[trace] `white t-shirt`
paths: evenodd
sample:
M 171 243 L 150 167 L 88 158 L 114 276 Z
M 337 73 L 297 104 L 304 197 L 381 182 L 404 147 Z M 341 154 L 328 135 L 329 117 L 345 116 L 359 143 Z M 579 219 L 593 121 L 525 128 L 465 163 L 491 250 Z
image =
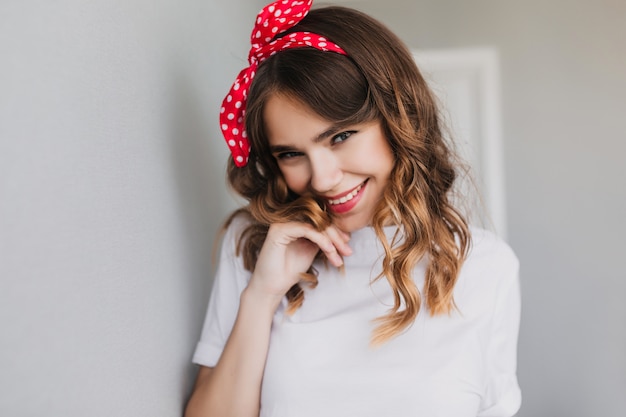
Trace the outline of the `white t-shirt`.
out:
M 488 231 L 472 228 L 472 247 L 453 292 L 457 308 L 450 315 L 430 316 L 424 303 L 412 327 L 380 347 L 374 348 L 369 344 L 374 326 L 372 320 L 385 314 L 393 304 L 392 292 L 385 278 L 372 282 L 381 270 L 382 247 L 372 228 L 367 227 L 353 233 L 349 243 L 354 253 L 345 259 L 345 273 L 319 262 L 314 265 L 319 273 L 319 283 L 316 289 L 306 289 L 304 305 L 291 316 L 285 314 L 286 300 L 280 305 L 274 316 L 261 393 L 261 417 L 382 417 L 509 417 L 516 413 L 520 406 L 521 395 L 516 376 L 516 351 L 520 312 L 520 298 L 517 258 L 507 245 Z M 246 287 L 250 274 L 234 254 L 235 238 L 243 222 L 236 221 L 225 235 L 217 274 L 202 334 L 193 358 L 196 364 L 213 367 L 217 362 L 235 321 L 241 292 Z M 414 277 L 417 288 L 423 288 L 426 259 L 415 267 Z M 396 229 L 389 227 L 384 231 L 390 239 Z

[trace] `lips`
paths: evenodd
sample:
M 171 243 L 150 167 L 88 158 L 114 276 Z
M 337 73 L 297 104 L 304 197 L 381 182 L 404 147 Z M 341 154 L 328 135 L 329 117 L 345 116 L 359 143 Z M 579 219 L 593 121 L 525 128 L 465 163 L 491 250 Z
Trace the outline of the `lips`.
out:
M 330 210 L 336 213 L 344 213 L 350 211 L 358 202 L 363 195 L 363 191 L 367 183 L 367 179 L 366 181 L 349 191 L 327 199 Z

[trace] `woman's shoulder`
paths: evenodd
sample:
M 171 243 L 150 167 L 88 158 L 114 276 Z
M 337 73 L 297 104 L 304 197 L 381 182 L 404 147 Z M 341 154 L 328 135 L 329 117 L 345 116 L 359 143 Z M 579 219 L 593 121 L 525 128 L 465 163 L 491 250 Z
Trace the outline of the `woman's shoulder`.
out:
M 455 288 L 455 301 L 462 311 L 468 314 L 475 308 L 477 312 L 491 311 L 491 306 L 505 294 L 518 291 L 519 285 L 519 261 L 511 247 L 501 237 L 490 231 L 473 227 L 470 229 L 472 241 L 470 249 L 461 269 Z
M 517 257 L 510 245 L 502 238 L 492 231 L 477 227 L 470 227 L 471 241 L 471 245 L 468 257 L 476 258 L 480 259 L 486 257 L 492 259 L 501 259 L 506 262 L 518 262 Z
M 463 269 L 467 272 L 479 272 L 482 277 L 489 276 L 501 279 L 502 275 L 514 279 L 517 275 L 519 267 L 519 260 L 512 248 L 506 241 L 491 231 L 476 227 L 470 227 L 471 239 L 471 246 L 464 264 Z
M 225 233 L 229 234 L 240 235 L 249 225 L 253 224 L 254 220 L 247 210 L 243 209 L 238 209 L 229 215 L 225 221 L 223 226 Z
M 222 252 L 233 256 L 237 251 L 236 249 L 242 235 L 249 226 L 253 224 L 253 219 L 245 210 L 239 209 L 229 215 L 222 225 L 221 229 L 217 237 L 216 243 L 222 248 Z

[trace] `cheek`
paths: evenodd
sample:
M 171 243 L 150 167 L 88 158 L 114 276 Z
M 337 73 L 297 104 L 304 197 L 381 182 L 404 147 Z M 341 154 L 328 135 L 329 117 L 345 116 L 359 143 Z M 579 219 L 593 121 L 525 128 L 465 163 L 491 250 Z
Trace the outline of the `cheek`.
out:
M 392 170 L 395 163 L 395 157 L 392 150 L 390 145 L 386 139 L 382 138 L 378 143 L 378 148 L 376 152 L 378 156 L 380 163 L 380 170 L 388 175 Z
M 353 159 L 359 161 L 359 165 L 368 167 L 373 172 L 379 175 L 383 175 L 387 174 L 392 170 L 394 163 L 394 156 L 390 147 L 386 141 L 381 140 L 377 140 L 369 147 L 361 150 L 357 153 L 353 155 Z
M 395 157 L 393 153 L 390 148 L 391 147 L 387 147 L 383 152 L 382 154 L 385 155 L 383 159 L 382 166 L 383 164 L 382 169 L 384 172 L 386 177 L 389 177 L 394 166 L 396 161 L 395 162 Z
M 281 170 L 283 177 L 289 189 L 294 192 L 298 194 L 303 194 L 307 188 L 308 184 L 308 178 L 306 174 L 303 170 L 295 168 L 286 168 Z

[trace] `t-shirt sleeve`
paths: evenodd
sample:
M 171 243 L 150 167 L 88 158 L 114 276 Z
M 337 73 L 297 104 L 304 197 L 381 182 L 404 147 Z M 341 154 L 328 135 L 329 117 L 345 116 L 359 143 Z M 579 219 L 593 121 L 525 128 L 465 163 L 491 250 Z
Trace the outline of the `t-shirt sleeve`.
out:
M 492 319 L 492 331 L 486 353 L 487 369 L 487 384 L 485 394 L 482 399 L 478 417 L 511 417 L 519 410 L 521 403 L 521 394 L 516 375 L 517 349 L 521 304 L 519 277 L 519 262 L 509 247 L 502 258 L 502 274 L 499 280 Z
M 236 217 L 228 228 L 223 238 L 218 265 L 200 339 L 195 350 L 192 361 L 197 364 L 209 367 L 214 367 L 219 359 L 233 327 L 239 307 L 240 297 L 250 278 L 250 272 L 244 269 L 242 258 L 235 255 L 237 239 L 245 224 L 244 220 Z

